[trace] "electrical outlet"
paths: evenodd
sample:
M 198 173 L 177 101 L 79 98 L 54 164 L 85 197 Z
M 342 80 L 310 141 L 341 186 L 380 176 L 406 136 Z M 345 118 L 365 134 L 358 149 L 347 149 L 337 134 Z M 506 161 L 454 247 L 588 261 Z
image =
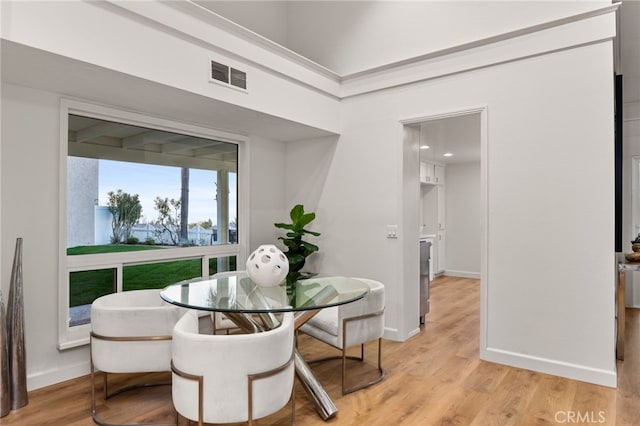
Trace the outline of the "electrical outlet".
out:
M 398 226 L 396 225 L 387 225 L 387 238 L 390 239 L 397 239 L 398 237 Z

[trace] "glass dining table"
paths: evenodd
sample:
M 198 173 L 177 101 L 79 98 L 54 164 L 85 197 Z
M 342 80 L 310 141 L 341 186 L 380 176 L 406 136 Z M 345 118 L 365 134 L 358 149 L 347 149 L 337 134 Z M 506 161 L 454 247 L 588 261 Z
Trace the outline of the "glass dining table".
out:
M 353 302 L 362 298 L 369 292 L 368 284 L 354 278 L 335 276 L 321 276 L 300 280 L 287 287 L 284 283 L 273 287 L 263 287 L 256 284 L 243 271 L 221 277 L 206 277 L 183 281 L 168 286 L 161 291 L 160 296 L 166 302 L 185 308 L 222 313 L 244 331 L 254 333 L 276 328 L 280 323 L 278 313 L 294 312 L 296 330 L 322 309 Z M 306 392 L 310 395 L 320 416 L 326 420 L 336 415 L 338 411 L 336 406 L 313 374 L 310 368 L 295 347 L 294 357 L 297 376 Z

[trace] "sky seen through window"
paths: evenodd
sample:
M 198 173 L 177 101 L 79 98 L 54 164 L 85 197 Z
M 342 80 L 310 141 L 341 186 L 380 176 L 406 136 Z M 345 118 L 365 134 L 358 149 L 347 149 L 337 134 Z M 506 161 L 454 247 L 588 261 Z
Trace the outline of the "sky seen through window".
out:
M 107 206 L 108 192 L 120 189 L 132 195 L 138 194 L 142 207 L 141 223 L 154 222 L 158 217 L 158 213 L 154 208 L 154 199 L 158 197 L 179 199 L 181 192 L 181 168 L 168 166 L 124 162 L 108 160 L 99 160 L 99 205 Z M 189 223 L 197 223 L 210 219 L 215 226 L 217 220 L 216 191 L 217 171 L 190 168 L 189 195 Z M 229 220 L 234 221 L 237 216 L 236 208 L 237 202 L 235 189 L 229 193 Z M 229 173 L 229 188 L 236 188 L 236 173 Z

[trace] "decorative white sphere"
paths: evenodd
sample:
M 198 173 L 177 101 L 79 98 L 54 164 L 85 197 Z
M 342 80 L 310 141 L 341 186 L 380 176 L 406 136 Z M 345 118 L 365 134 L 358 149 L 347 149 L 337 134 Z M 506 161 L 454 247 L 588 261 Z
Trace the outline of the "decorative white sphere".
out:
M 259 246 L 249 257 L 246 263 L 246 270 L 248 275 L 257 285 L 267 287 L 275 286 L 281 283 L 285 278 L 289 270 L 289 265 L 288 260 L 282 251 L 281 251 L 274 245 L 267 244 Z

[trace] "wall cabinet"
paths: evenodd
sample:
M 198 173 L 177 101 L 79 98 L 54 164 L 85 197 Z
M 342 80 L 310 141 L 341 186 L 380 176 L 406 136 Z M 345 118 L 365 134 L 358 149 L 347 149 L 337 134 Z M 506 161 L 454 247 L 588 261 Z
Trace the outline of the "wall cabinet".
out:
M 445 175 L 444 170 L 445 172 L 445 167 L 441 165 L 438 165 L 434 164 L 434 183 L 440 185 L 444 185 L 445 181 Z
M 445 181 L 444 180 L 444 166 L 435 164 L 430 162 L 426 162 L 422 161 L 424 162 L 420 162 L 420 182 L 426 184 L 436 184 L 443 185 Z
M 420 180 L 422 184 L 421 195 L 422 199 L 421 201 L 422 209 L 421 213 L 422 227 L 421 232 L 424 234 L 431 234 L 435 236 L 433 243 L 433 256 L 431 260 L 434 274 L 445 272 L 445 262 L 446 258 L 445 253 L 446 242 L 445 203 L 444 166 L 426 162 L 421 162 L 420 166 Z
M 436 210 L 437 216 L 437 231 L 443 231 L 446 229 L 445 214 L 445 186 L 439 186 L 436 188 L 437 194 L 436 198 L 437 202 L 437 206 Z
M 436 214 L 437 224 L 436 237 L 434 242 L 435 268 L 435 273 L 437 274 L 445 271 L 445 261 L 446 233 L 445 210 L 445 185 L 438 185 L 435 187 L 436 193 Z
M 435 240 L 435 249 L 436 253 L 434 254 L 436 258 L 435 261 L 435 273 L 441 273 L 445 271 L 445 263 L 446 255 L 445 257 L 446 247 L 446 231 L 439 231 Z
M 433 163 L 421 162 L 420 165 L 420 183 L 431 184 L 435 183 L 435 171 Z

